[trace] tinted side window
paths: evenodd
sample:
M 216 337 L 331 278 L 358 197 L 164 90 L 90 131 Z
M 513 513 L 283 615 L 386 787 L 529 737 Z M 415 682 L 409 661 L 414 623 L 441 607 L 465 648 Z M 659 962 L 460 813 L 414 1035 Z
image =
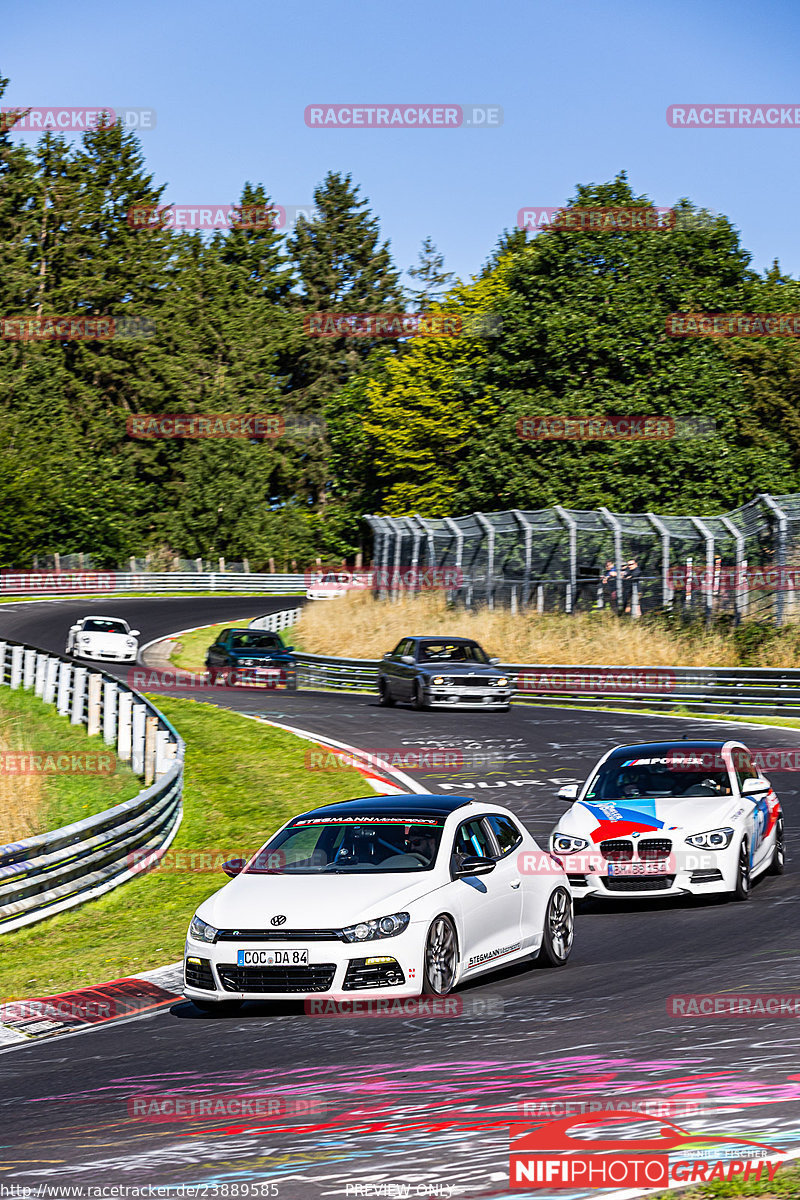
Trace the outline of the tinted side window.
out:
M 522 840 L 521 832 L 512 820 L 498 814 L 491 814 L 486 818 L 496 837 L 500 851 L 500 857 L 503 857 L 516 847 Z
M 489 835 L 481 819 L 474 819 L 464 823 L 460 826 L 456 835 L 454 849 L 456 854 L 472 856 L 494 857 L 494 851 Z

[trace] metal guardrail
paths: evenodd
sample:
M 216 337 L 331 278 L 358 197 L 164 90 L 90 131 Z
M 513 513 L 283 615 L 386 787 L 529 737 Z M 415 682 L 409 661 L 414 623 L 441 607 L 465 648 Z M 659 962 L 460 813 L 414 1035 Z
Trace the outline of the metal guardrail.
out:
M 62 657 L 17 643 L 0 640 L 0 685 L 31 690 L 73 724 L 84 724 L 89 735 L 102 733 L 103 741 L 142 778 L 145 785 L 138 795 L 105 811 L 56 830 L 0 847 L 0 934 L 28 925 L 104 894 L 138 874 L 148 860 L 163 853 L 174 838 L 182 818 L 184 741 L 163 714 L 141 695 L 104 671 L 89 668 Z
M 0 576 L 0 595 L 65 595 L 125 592 L 170 592 L 221 591 L 262 593 L 278 595 L 295 592 L 305 593 L 308 586 L 307 576 L 303 574 L 261 574 L 237 572 L 124 572 L 105 571 L 61 572 L 26 572 L 4 571 Z
M 518 690 L 515 703 L 552 704 L 561 701 L 597 706 L 599 702 L 616 706 L 671 709 L 681 708 L 741 715 L 769 715 L 800 716 L 800 669 L 594 666 L 501 663 L 500 668 L 512 677 Z M 352 659 L 298 653 L 298 686 L 349 691 L 377 691 L 377 677 L 380 660 Z
M 292 609 L 288 609 L 260 616 L 250 621 L 247 627 L 276 632 L 292 626 L 299 618 L 303 610 L 299 607 Z

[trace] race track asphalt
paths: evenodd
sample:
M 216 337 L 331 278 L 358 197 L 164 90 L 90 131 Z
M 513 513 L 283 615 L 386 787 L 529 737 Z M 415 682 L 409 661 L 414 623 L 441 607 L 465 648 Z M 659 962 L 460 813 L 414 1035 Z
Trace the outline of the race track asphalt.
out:
M 490 1196 L 508 1193 L 508 1116 L 516 1105 L 549 1106 L 548 1115 L 562 1115 L 559 1105 L 663 1104 L 682 1127 L 752 1138 L 784 1147 L 800 1142 L 800 1037 L 792 1018 L 679 1018 L 667 1015 L 668 996 L 713 993 L 798 993 L 800 904 L 793 836 L 800 814 L 798 775 L 789 772 L 773 779 L 785 808 L 789 849 L 785 875 L 761 879 L 747 904 L 690 900 L 605 903 L 579 912 L 572 958 L 559 972 L 512 966 L 460 990 L 477 1011 L 448 1017 L 310 1018 L 299 1004 L 249 1004 L 230 1017 L 211 1017 L 183 1001 L 147 1016 L 7 1051 L 0 1056 L 0 1184 L 204 1185 L 209 1196 L 245 1194 L 308 1197 L 402 1194 L 388 1189 L 408 1184 L 410 1195 Z M 800 747 L 800 731 L 568 708 L 516 706 L 508 713 L 418 713 L 406 708 L 382 709 L 371 696 L 227 690 L 213 700 L 248 714 L 369 749 L 446 747 L 493 755 L 491 765 L 442 772 L 408 771 L 428 790 L 486 796 L 513 809 L 542 843 L 563 809 L 555 794 L 561 783 L 580 780 L 610 744 L 684 736 L 738 736 L 752 746 Z M 265 1093 L 304 1109 L 243 1127 L 209 1120 L 150 1123 L 128 1112 L 133 1097 L 177 1092 L 194 1095 Z M 249 616 L 296 604 L 295 599 L 103 600 L 95 611 L 122 615 L 142 631 L 142 642 L 191 626 Z M 0 607 L 0 635 L 61 652 L 73 616 L 90 611 L 85 601 Z

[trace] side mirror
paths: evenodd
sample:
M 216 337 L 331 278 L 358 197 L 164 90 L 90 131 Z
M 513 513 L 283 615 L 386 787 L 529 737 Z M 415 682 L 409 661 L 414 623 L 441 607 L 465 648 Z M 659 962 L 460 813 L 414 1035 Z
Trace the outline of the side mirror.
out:
M 382 656 L 384 660 L 388 660 L 392 657 L 391 652 L 385 652 Z
M 137 629 L 132 629 L 128 632 L 130 636 L 139 636 L 141 631 Z
M 570 784 L 561 787 L 556 794 L 558 798 L 566 802 L 572 802 L 577 799 L 580 789 L 580 785 L 574 784 Z
M 404 655 L 400 658 L 402 662 L 409 665 L 414 665 L 414 657 L 411 655 Z
M 770 791 L 771 787 L 770 783 L 766 779 L 759 778 L 745 780 L 742 786 L 741 791 L 743 796 L 754 796 L 763 795 Z
M 284 647 L 284 651 L 286 652 L 290 652 L 294 650 L 294 646 L 292 645 L 288 645 Z
M 498 665 L 501 661 L 501 659 L 497 657 L 493 657 L 489 658 L 489 663 L 493 665 Z
M 492 872 L 495 868 L 496 864 L 495 860 L 481 856 L 465 856 L 455 868 L 454 873 L 454 878 L 461 878 L 484 875 Z
M 222 867 L 222 871 L 227 875 L 232 878 L 238 875 L 242 870 L 245 864 L 245 860 L 242 858 L 233 858 L 225 862 Z

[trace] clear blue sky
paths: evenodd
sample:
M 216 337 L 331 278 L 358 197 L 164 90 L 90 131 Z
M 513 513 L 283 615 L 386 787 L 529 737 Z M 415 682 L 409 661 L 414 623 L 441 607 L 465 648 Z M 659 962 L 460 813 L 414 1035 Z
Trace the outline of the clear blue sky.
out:
M 778 257 L 784 271 L 800 276 L 800 228 L 795 207 L 800 173 L 800 130 L 674 130 L 666 125 L 665 108 L 678 102 L 777 102 L 800 105 L 798 0 L 606 0 L 402 0 L 282 0 L 224 4 L 201 0 L 143 0 L 115 5 L 107 0 L 33 0 L 5 8 L 0 71 L 12 80 L 4 105 L 132 105 L 157 109 L 157 129 L 141 136 L 148 165 L 174 203 L 234 202 L 244 181 L 262 182 L 277 204 L 304 204 L 329 169 L 351 173 L 370 202 L 400 268 L 413 264 L 423 237 L 431 234 L 452 270 L 465 278 L 480 269 L 504 227 L 513 227 L 520 207 L 563 204 L 578 182 L 603 182 L 625 169 L 634 189 L 667 206 L 681 196 L 731 217 L 760 271 Z M 318 130 L 306 128 L 302 114 L 309 103 L 382 102 L 498 103 L 504 110 L 504 126 L 493 130 Z

